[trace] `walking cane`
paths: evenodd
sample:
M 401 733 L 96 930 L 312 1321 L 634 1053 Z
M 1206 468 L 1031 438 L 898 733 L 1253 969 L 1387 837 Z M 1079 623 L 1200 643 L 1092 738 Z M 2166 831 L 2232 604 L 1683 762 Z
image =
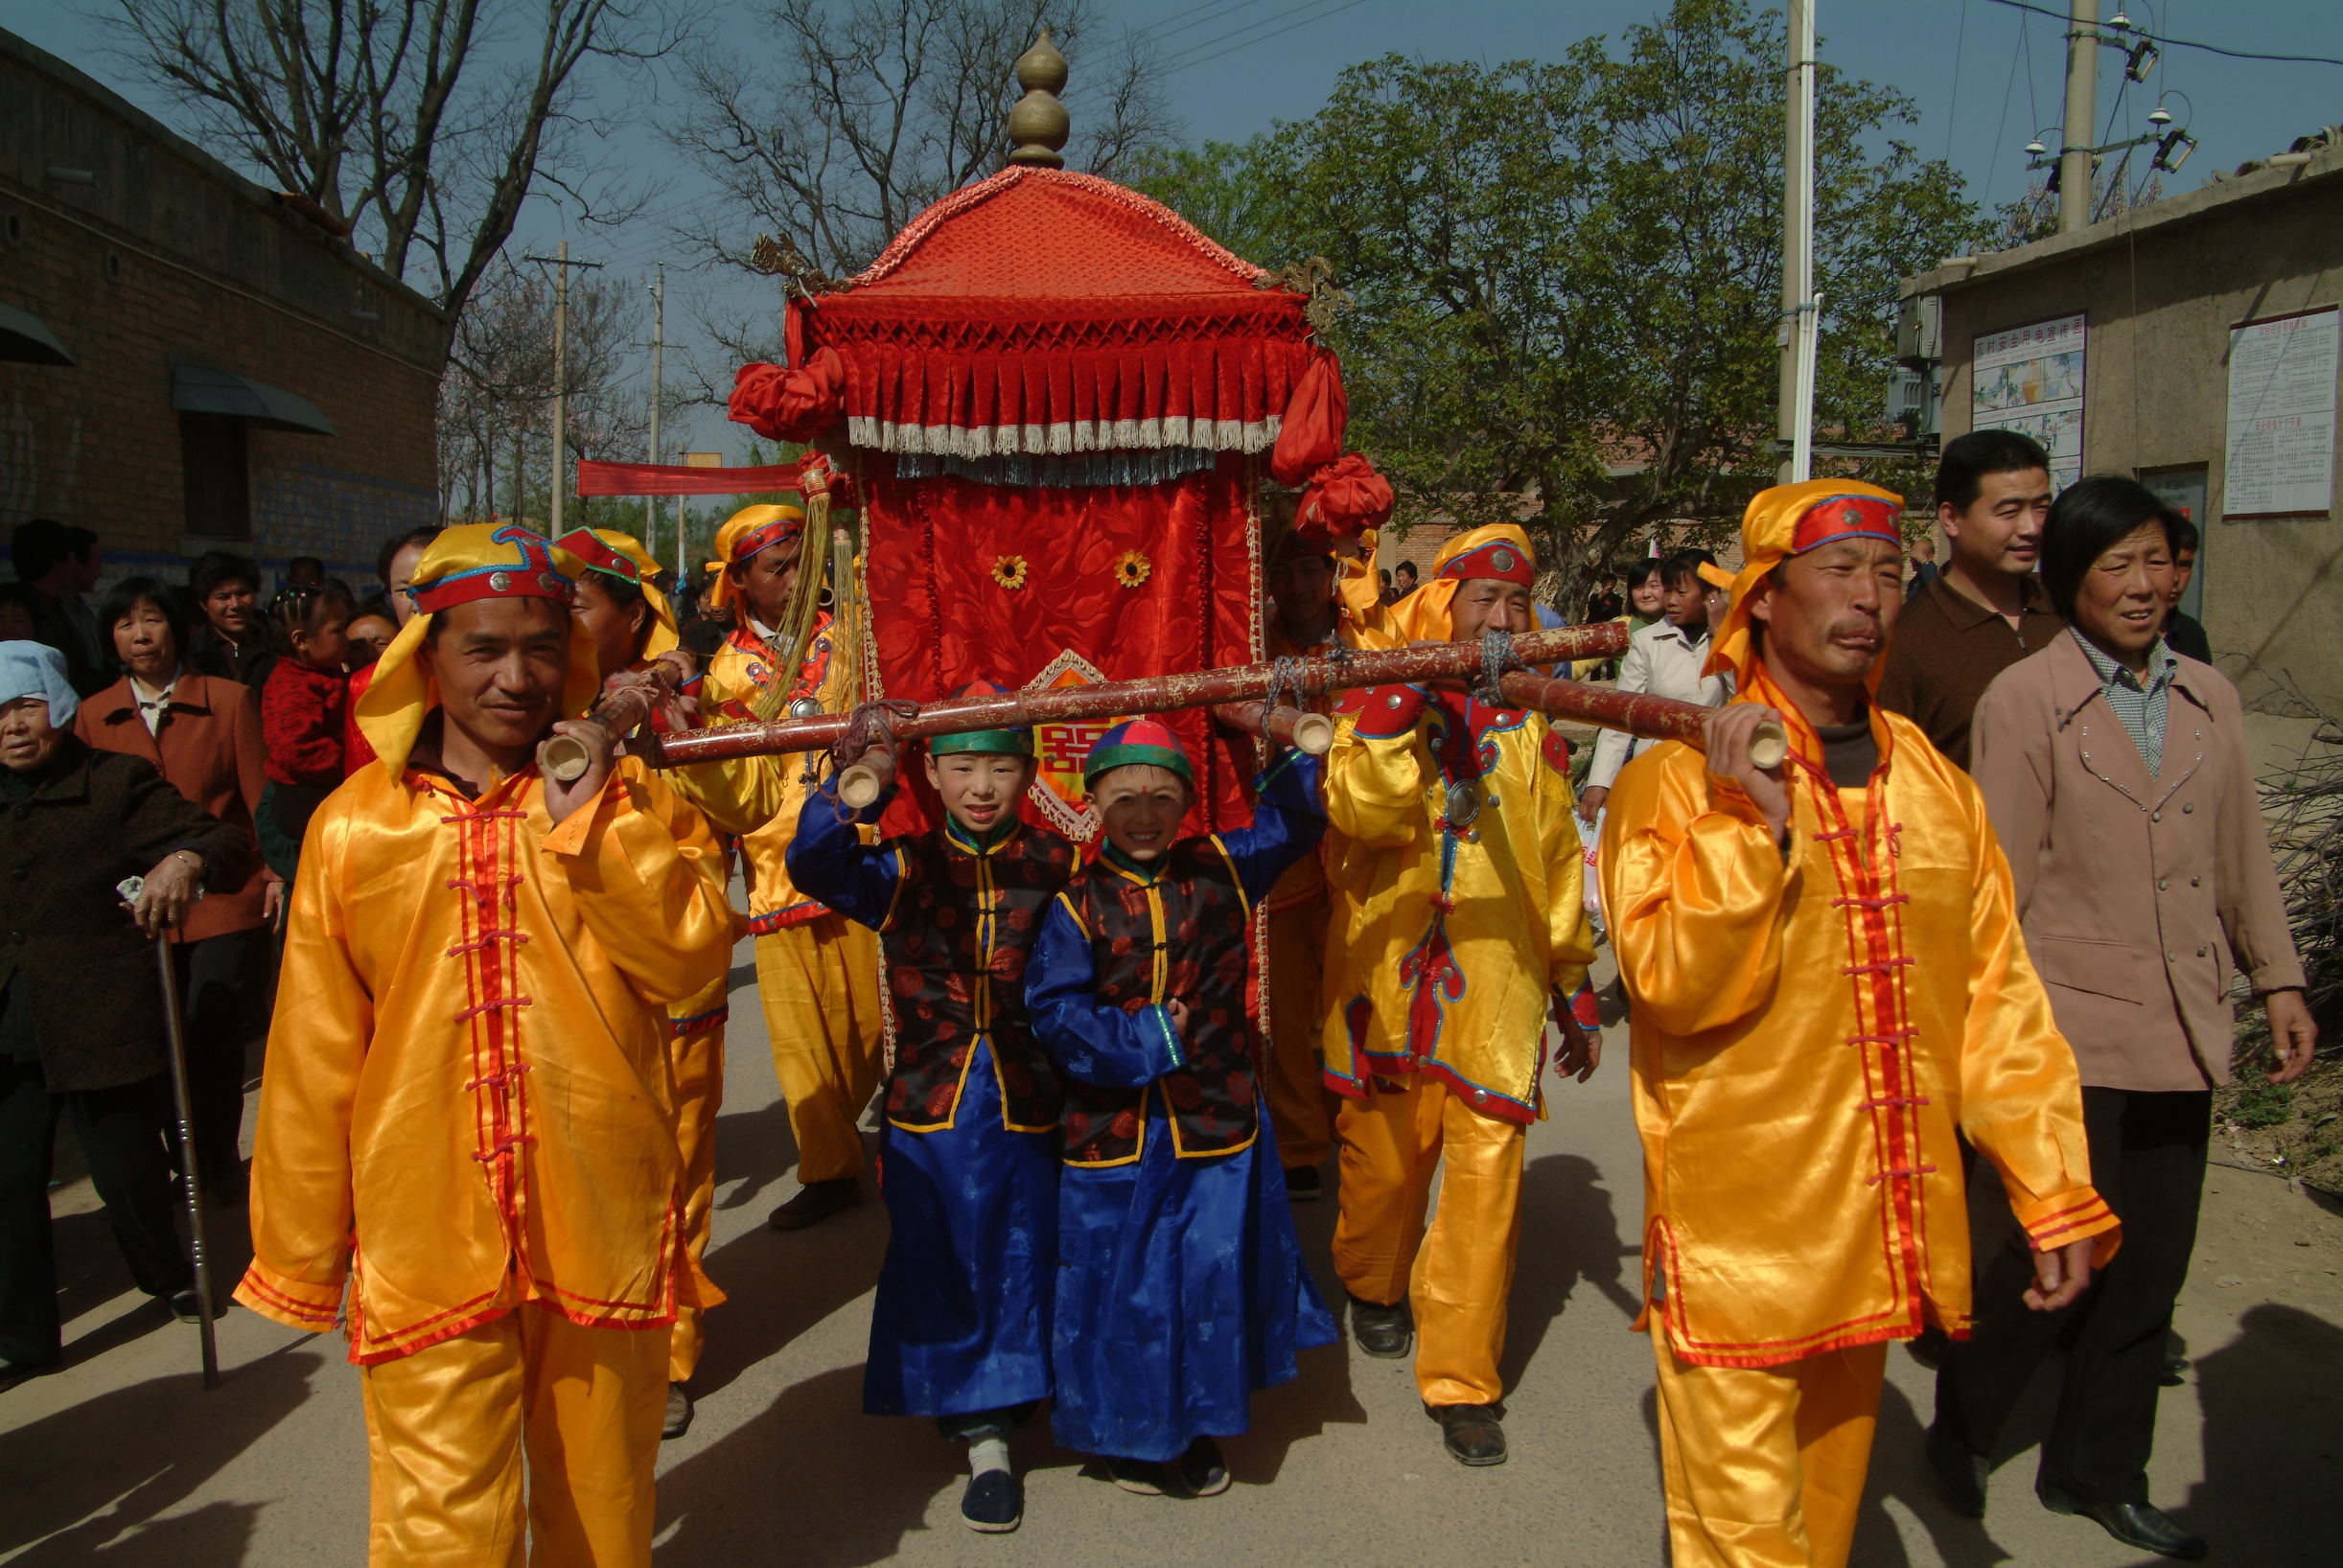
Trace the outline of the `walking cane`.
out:
M 180 1003 L 168 927 L 156 934 L 156 953 L 165 1006 L 168 1053 L 191 1235 L 191 1255 L 197 1305 L 203 1388 L 218 1389 L 220 1383 L 213 1318 L 213 1306 L 203 1205 Z M 117 888 L 128 903 L 134 903 L 143 888 L 143 878 L 130 878 Z

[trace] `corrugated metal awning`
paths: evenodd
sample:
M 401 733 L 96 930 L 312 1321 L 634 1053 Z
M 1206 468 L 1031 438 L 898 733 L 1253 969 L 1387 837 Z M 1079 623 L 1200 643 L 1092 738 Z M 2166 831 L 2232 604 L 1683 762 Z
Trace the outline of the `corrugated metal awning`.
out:
M 176 360 L 172 363 L 173 390 L 172 404 L 176 410 L 241 417 L 264 427 L 298 433 L 332 435 L 338 433 L 316 405 L 299 395 L 216 368 Z
M 0 303 L 0 360 L 5 360 L 71 367 L 79 363 L 39 317 Z

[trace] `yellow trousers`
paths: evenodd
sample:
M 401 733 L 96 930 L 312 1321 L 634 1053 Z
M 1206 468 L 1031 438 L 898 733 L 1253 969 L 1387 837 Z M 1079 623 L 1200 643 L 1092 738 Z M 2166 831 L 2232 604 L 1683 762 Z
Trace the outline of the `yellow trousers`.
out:
M 875 934 L 834 913 L 757 936 L 755 946 L 759 991 L 777 1073 L 799 1149 L 799 1181 L 808 1183 L 860 1175 L 867 1165 L 856 1123 L 877 1088 L 882 1067 L 882 1028 L 877 985 L 878 959 Z
M 1655 1331 L 1659 1425 L 1673 1561 L 1677 1568 L 1844 1568 L 1848 1559 L 1870 1455 L 1884 1376 L 1885 1344 L 1824 1353 L 1768 1369 L 1721 1368 L 1678 1362 L 1660 1332 Z
M 724 1085 L 724 1027 L 720 1012 L 714 1025 L 669 1038 L 679 1147 L 684 1161 L 685 1188 L 683 1219 L 689 1257 L 695 1271 L 701 1267 L 710 1238 L 715 1180 L 715 1129 Z M 692 1375 L 704 1348 L 703 1315 L 707 1303 L 683 1300 L 681 1291 L 670 1345 L 668 1381 L 684 1382 Z M 720 1007 L 724 997 L 719 990 L 714 1004 Z
M 1411 1297 L 1418 1340 L 1416 1373 L 1422 1399 L 1429 1405 L 1493 1403 L 1504 1393 L 1498 1372 L 1518 1243 L 1525 1127 L 1480 1115 L 1437 1080 L 1409 1076 L 1392 1093 L 1379 1088 L 1367 1100 L 1344 1100 L 1336 1122 L 1340 1145 L 1340 1212 L 1332 1252 L 1336 1273 L 1352 1295 L 1382 1305 Z M 1427 1232 L 1426 1217 L 1433 1176 L 1445 1162 L 1439 1203 Z
M 519 1568 L 524 1561 L 543 1568 L 648 1568 L 654 1522 L 654 1470 L 664 1407 L 668 1331 L 583 1327 L 535 1305 L 525 1304 L 465 1334 L 360 1371 L 370 1457 L 370 1568 Z
M 1263 1083 L 1282 1163 L 1287 1168 L 1321 1165 L 1332 1147 L 1334 1095 L 1324 1088 L 1319 1049 L 1323 953 L 1330 905 L 1322 896 L 1269 911 L 1265 967 L 1271 1039 Z

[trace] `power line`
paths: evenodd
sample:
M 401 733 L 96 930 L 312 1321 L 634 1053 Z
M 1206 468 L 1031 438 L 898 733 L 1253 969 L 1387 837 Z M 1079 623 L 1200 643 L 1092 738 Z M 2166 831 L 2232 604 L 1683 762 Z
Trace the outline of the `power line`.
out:
M 1947 117 L 1945 162 L 1951 161 L 1955 129 L 1959 120 L 1959 90 L 1965 36 L 1965 29 L 1969 9 L 1969 0 L 1962 0 L 1957 34 L 1956 54 L 1950 95 L 1950 110 Z
M 1205 4 L 1191 7 L 1149 27 L 1137 30 L 1137 35 L 1152 42 L 1204 24 L 1219 16 L 1264 3 L 1264 0 L 1206 0 Z
M 2193 49 L 2237 59 L 2289 63 L 2321 63 L 2343 67 L 2343 58 L 2280 54 L 2237 50 L 2218 45 L 2135 31 L 2135 35 L 2165 46 Z M 1991 0 L 1992 3 L 2063 22 L 2071 20 L 2068 14 L 2018 0 Z
M 1163 74 L 1167 77 L 1235 52 L 1249 48 L 1311 23 L 1323 20 L 1362 4 L 1365 0 L 1347 0 L 1267 32 L 1207 54 L 1196 53 L 1223 40 L 1324 4 L 1324 0 L 1303 0 L 1302 4 L 1290 7 L 1248 26 L 1195 46 L 1173 59 Z

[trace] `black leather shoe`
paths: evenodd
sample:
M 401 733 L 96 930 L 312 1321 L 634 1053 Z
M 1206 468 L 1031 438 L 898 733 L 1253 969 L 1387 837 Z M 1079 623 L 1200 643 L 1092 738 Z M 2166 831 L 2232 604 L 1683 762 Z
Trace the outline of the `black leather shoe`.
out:
M 1445 1446 L 1451 1457 L 1467 1466 L 1483 1466 L 1503 1464 L 1507 1458 L 1506 1441 L 1496 1409 L 1490 1405 L 1456 1404 L 1427 1407 L 1443 1429 Z
M 694 1417 L 694 1403 L 682 1383 L 671 1382 L 668 1387 L 661 1431 L 661 1441 L 677 1440 L 687 1432 Z
M 1350 1296 L 1349 1306 L 1352 1333 L 1360 1349 L 1368 1356 L 1380 1359 L 1405 1359 L 1412 1350 L 1412 1332 L 1406 1303 L 1403 1302 L 1387 1305 L 1371 1303 Z
M 1320 1171 L 1314 1166 L 1285 1167 L 1284 1174 L 1288 1199 L 1294 1202 L 1310 1202 L 1318 1200 L 1322 1193 L 1322 1180 Z
M 1013 1532 L 1022 1521 L 1022 1487 L 1019 1479 L 1011 1472 L 1005 1470 L 988 1470 L 971 1478 L 963 1493 L 962 1510 L 963 1522 L 979 1533 L 995 1533 Z
M 805 1229 L 856 1206 L 860 1200 L 860 1187 L 857 1178 L 847 1177 L 805 1184 L 795 1196 L 778 1206 L 771 1214 L 769 1224 L 774 1230 L 787 1232 Z
M 1940 1369 L 1951 1345 L 1950 1337 L 1939 1327 L 1929 1326 L 1914 1338 L 1906 1342 L 1905 1348 L 1910 1356 L 1920 1365 L 1933 1371 Z
M 1198 1436 L 1173 1464 L 1189 1495 L 1199 1498 L 1217 1495 L 1227 1490 L 1232 1483 L 1217 1442 L 1209 1436 Z
M 1983 1519 L 1986 1511 L 1987 1479 L 1991 1468 L 1987 1456 L 1973 1453 L 1939 1424 L 1929 1427 L 1924 1437 L 1924 1454 L 1942 1489 L 1945 1499 L 1956 1510 L 1971 1518 Z
M 2037 1483 L 2037 1493 L 2044 1507 L 2053 1512 L 2088 1518 L 2100 1525 L 2111 1536 L 2130 1546 L 2162 1556 L 2190 1560 L 2204 1558 L 2209 1545 L 2203 1538 L 2190 1533 L 2154 1506 L 2143 1503 L 2101 1503 L 2085 1499 L 2047 1481 Z
M 174 1315 L 182 1323 L 197 1324 L 203 1320 L 199 1297 L 195 1288 L 190 1287 L 172 1294 L 168 1299 L 168 1303 Z
M 54 1374 L 62 1368 L 61 1358 L 34 1363 L 17 1362 L 0 1358 L 0 1392 L 6 1392 L 33 1378 Z

